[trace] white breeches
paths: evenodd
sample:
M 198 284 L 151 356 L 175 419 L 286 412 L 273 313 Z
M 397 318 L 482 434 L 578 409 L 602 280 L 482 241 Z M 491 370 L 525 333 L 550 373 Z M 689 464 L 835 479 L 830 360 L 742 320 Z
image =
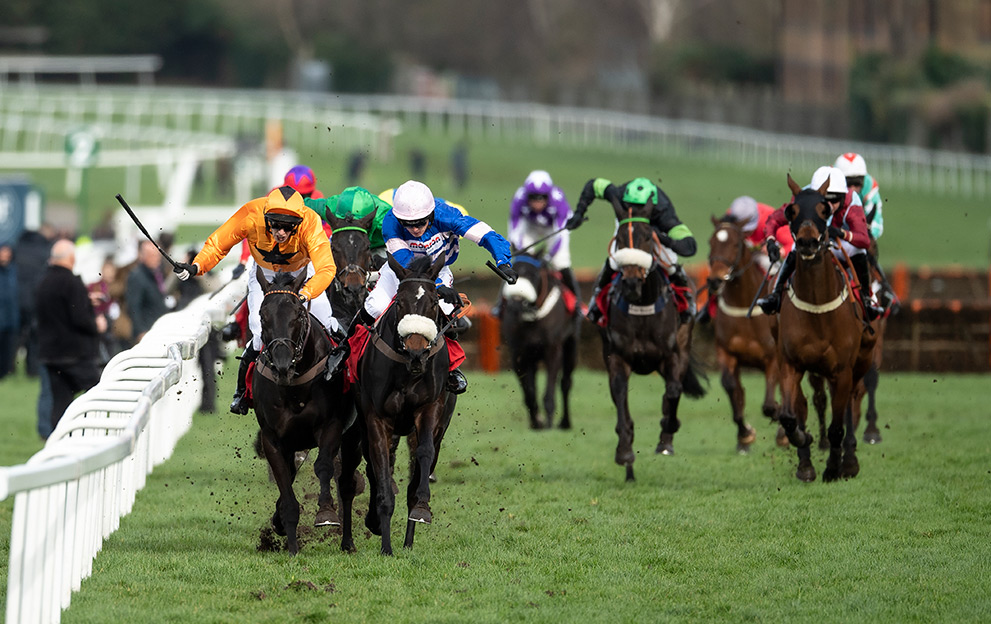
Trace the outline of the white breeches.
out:
M 260 308 L 263 297 L 261 286 L 253 273 L 249 276 L 247 297 L 248 317 L 248 325 L 252 338 L 251 347 L 259 352 L 262 346 Z M 330 301 L 324 292 L 310 300 L 308 304 L 310 313 L 329 331 L 337 331 L 339 326 L 338 322 L 333 316 Z M 297 277 L 304 269 L 308 277 L 312 277 L 314 270 L 312 263 L 308 263 L 306 267 L 290 274 Z M 266 279 L 271 281 L 277 272 L 261 267 Z
M 364 304 L 366 312 L 373 318 L 377 318 L 388 308 L 398 289 L 399 279 L 388 264 L 381 266 L 377 283 L 366 299 Z M 453 275 L 448 265 L 440 270 L 439 278 L 444 285 L 449 286 L 453 285 Z M 440 308 L 444 314 L 450 315 L 453 310 L 453 305 L 440 301 Z

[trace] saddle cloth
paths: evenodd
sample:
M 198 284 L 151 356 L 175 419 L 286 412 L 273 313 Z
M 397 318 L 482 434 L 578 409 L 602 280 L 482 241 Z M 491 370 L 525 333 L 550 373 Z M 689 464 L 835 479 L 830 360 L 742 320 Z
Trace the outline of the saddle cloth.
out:
M 614 278 L 603 288 L 596 297 L 595 303 L 602 314 L 598 322 L 599 326 L 604 328 L 608 326 L 609 314 L 611 299 L 610 295 L 613 291 L 613 286 L 618 282 L 621 277 L 620 273 L 616 273 Z M 689 298 L 692 288 L 675 285 L 666 279 L 668 285 L 674 296 L 675 302 L 679 313 L 683 312 L 689 309 Z M 663 305 L 665 298 L 663 293 L 656 304 L 657 312 Z M 623 301 L 617 291 L 616 298 L 617 302 Z
M 358 379 L 358 365 L 361 357 L 368 345 L 371 333 L 367 326 L 359 325 L 353 335 L 349 338 L 350 352 L 347 361 L 347 372 L 346 381 L 350 383 L 356 383 Z M 463 347 L 455 340 L 445 336 L 444 338 L 446 342 L 450 358 L 449 371 L 456 369 L 465 361 L 466 357 Z

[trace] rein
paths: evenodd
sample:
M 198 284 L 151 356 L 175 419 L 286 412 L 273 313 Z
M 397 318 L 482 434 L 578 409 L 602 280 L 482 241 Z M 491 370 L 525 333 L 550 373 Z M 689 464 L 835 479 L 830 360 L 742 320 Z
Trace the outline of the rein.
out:
M 385 341 L 382 337 L 380 323 L 376 321 L 375 330 L 371 336 L 371 343 L 384 355 L 395 362 L 406 364 L 410 363 L 410 356 L 402 354 Z M 457 314 L 453 314 L 447 324 L 442 327 L 434 338 L 428 343 L 427 352 L 427 359 L 435 356 L 446 343 L 439 342 L 446 332 L 461 316 Z M 400 284 L 407 282 L 418 282 L 431 284 L 431 286 L 436 287 L 435 280 L 424 278 L 411 277 L 401 280 Z
M 303 335 L 302 340 L 297 343 L 290 338 L 284 337 L 276 338 L 266 344 L 266 348 L 262 351 L 270 361 L 268 349 L 278 344 L 287 343 L 293 354 L 291 365 L 294 366 L 300 359 L 303 351 L 310 335 L 312 322 L 308 317 L 308 310 L 300 303 L 299 307 L 307 317 L 305 320 L 305 331 Z M 280 289 L 265 291 L 263 298 L 275 294 L 286 294 L 291 295 L 299 302 L 299 296 L 297 292 L 290 290 Z M 259 358 L 256 367 L 262 375 L 271 380 L 275 381 L 269 374 L 265 374 L 263 370 L 269 371 L 271 367 L 264 364 L 264 358 Z M 300 385 L 294 382 L 295 376 L 290 385 Z M 312 373 L 312 368 L 311 370 L 304 374 Z

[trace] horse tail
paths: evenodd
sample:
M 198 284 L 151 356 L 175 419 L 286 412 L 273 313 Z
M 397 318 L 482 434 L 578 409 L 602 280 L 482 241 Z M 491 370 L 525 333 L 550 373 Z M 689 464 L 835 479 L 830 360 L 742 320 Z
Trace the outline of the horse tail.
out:
M 704 371 L 701 362 L 694 353 L 690 353 L 689 367 L 687 367 L 682 379 L 682 393 L 692 398 L 701 398 L 707 393 L 709 381 L 708 377 Z

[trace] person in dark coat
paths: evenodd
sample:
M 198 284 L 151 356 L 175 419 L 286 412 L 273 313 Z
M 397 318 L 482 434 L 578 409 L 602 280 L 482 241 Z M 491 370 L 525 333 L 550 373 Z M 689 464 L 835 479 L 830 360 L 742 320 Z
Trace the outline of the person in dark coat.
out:
M 13 261 L 13 251 L 9 245 L 1 245 L 0 250 L 0 380 L 13 371 L 18 336 L 20 328 L 19 315 L 19 304 L 17 292 L 17 271 Z
M 139 246 L 138 262 L 130 272 L 127 279 L 126 298 L 127 309 L 132 323 L 132 337 L 137 343 L 151 327 L 157 319 L 168 311 L 165 301 L 164 282 L 164 275 L 161 270 L 161 256 L 153 242 L 145 240 Z
M 45 266 L 49 259 L 53 234 L 51 226 L 45 224 L 38 231 L 26 230 L 19 237 L 14 254 L 17 271 L 20 330 L 18 345 L 23 345 L 26 351 L 25 370 L 28 376 L 34 377 L 39 374 L 38 339 L 37 321 L 35 315 L 35 294 L 43 273 L 40 268 Z
M 99 334 L 106 330 L 106 319 L 95 314 L 87 289 L 80 278 L 71 271 L 75 261 L 75 244 L 62 238 L 53 245 L 49 264 L 38 286 L 35 299 L 39 329 L 39 357 L 48 374 L 52 394 L 51 425 L 54 428 L 77 393 L 87 390 L 99 382 L 101 371 L 97 363 Z

